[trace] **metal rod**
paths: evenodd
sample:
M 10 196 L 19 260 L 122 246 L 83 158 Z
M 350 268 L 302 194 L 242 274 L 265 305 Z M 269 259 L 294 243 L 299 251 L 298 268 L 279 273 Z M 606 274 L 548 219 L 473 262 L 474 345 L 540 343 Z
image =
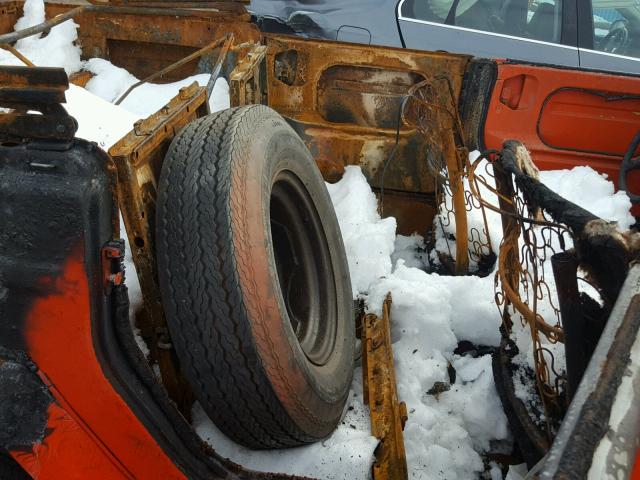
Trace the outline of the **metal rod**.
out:
M 210 97 L 221 69 L 222 65 L 226 58 L 229 50 L 234 40 L 234 36 L 232 33 L 228 35 L 226 40 L 211 71 L 211 76 L 207 85 L 207 96 Z
M 224 42 L 233 37 L 232 35 L 228 35 L 216 40 L 199 50 L 189 55 L 157 72 L 156 72 L 142 80 L 139 81 L 131 86 L 119 97 L 115 103 L 115 105 L 119 105 L 133 90 L 143 84 L 151 81 L 166 74 L 173 70 L 182 66 L 214 49 Z
M 36 65 L 12 46 L 8 44 L 0 44 L 0 49 L 3 49 L 11 53 L 26 65 L 30 67 L 35 67 Z

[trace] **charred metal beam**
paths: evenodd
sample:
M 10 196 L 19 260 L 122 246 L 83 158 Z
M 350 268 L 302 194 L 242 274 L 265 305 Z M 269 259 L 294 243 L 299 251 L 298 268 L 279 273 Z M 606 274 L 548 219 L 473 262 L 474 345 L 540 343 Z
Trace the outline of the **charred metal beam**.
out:
M 578 234 L 582 232 L 591 220 L 600 220 L 597 216 L 561 196 L 540 182 L 537 177 L 526 171 L 529 167 L 530 157 L 526 148 L 521 142 L 513 140 L 504 141 L 501 157 L 501 166 L 507 172 L 514 175 L 517 184 L 523 192 L 528 206 L 542 208 L 546 211 L 557 221 L 565 224 Z
M 564 198 L 540 182 L 537 177 L 537 170 L 525 146 L 519 141 L 509 140 L 504 143 L 500 158 L 501 166 L 506 172 L 514 175 L 518 187 L 522 190 L 524 199 L 532 212 L 540 208 L 549 213 L 555 221 L 567 225 L 573 232 L 575 239 L 575 247 L 581 266 L 595 282 L 601 293 L 606 306 L 610 308 L 615 302 L 628 271 L 634 252 L 629 248 L 633 239 L 620 233 L 614 223 L 608 222 Z
M 586 345 L 584 331 L 585 327 L 583 315 L 580 305 L 580 295 L 577 282 L 578 259 L 574 252 L 567 251 L 554 254 L 551 259 L 558 297 L 564 333 L 564 342 L 566 355 L 568 390 L 568 394 L 571 398 L 577 388 L 588 363 L 591 354 Z
M 381 317 L 372 314 L 364 315 L 361 334 L 363 353 L 362 357 L 363 391 L 364 403 L 369 406 L 372 434 L 380 441 L 374 453 L 376 458 L 373 467 L 373 480 L 406 480 L 408 475 L 403 435 L 404 426 L 407 419 L 407 412 L 405 403 L 398 400 L 396 381 L 390 331 L 391 294 L 388 294 L 383 304 Z
M 520 398 L 516 395 L 513 380 L 513 364 L 511 360 L 518 353 L 518 349 L 514 342 L 504 335 L 504 331 L 499 349 L 492 355 L 492 370 L 496 388 L 516 443 L 524 460 L 530 469 L 537 464 L 549 449 L 549 441 L 545 434 L 534 423 L 528 412 L 527 407 Z
M 635 398 L 629 398 L 626 402 L 630 407 L 623 416 L 620 431 L 610 431 L 611 412 L 620 386 L 629 369 L 632 349 L 636 348 L 640 331 L 640 264 L 631 269 L 582 380 L 551 449 L 540 476 L 542 480 L 559 479 L 586 479 L 596 450 L 606 434 L 615 443 L 611 449 L 612 456 L 607 456 L 605 468 L 614 478 L 626 478 L 630 475 L 637 447 L 637 421 L 640 416 L 640 402 Z M 618 459 L 629 459 L 621 464 Z
M 11 44 L 21 39 L 42 33 L 64 22 L 74 18 L 85 12 L 125 14 L 139 14 L 169 16 L 200 16 L 201 14 L 198 9 L 137 6 L 119 6 L 90 4 L 80 6 L 58 15 L 51 19 L 23 30 L 5 34 L 0 36 L 0 44 Z

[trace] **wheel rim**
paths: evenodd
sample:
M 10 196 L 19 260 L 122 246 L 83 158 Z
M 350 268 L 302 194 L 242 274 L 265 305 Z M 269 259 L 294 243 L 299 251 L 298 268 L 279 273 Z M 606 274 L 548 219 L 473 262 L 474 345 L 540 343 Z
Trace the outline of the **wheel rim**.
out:
M 320 366 L 326 364 L 333 350 L 337 328 L 337 299 L 335 282 L 330 253 L 320 218 L 306 188 L 294 173 L 288 171 L 278 173 L 272 187 L 270 202 L 270 217 L 272 242 L 280 289 L 290 323 L 300 346 L 309 361 Z

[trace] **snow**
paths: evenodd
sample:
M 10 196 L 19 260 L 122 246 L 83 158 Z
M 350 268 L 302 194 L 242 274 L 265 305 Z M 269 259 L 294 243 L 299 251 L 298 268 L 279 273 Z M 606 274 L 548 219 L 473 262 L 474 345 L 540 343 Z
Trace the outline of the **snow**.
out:
M 161 84 L 145 83 L 134 89 L 122 102 L 120 106 L 144 119 L 154 113 L 172 99 L 180 88 L 185 87 L 196 81 L 202 86 L 206 86 L 210 78 L 210 74 L 198 74 L 173 83 Z M 109 102 L 114 102 L 120 98 L 130 86 L 138 82 L 137 78 L 124 69 L 113 65 L 109 61 L 98 58 L 92 58 L 85 62 L 84 69 L 93 73 L 94 77 L 86 85 L 87 90 Z M 210 100 L 210 110 L 213 112 L 230 107 L 229 101 L 228 84 L 224 78 L 219 78 L 216 82 Z
M 491 367 L 491 358 L 487 355 L 476 358 L 458 356 L 453 353 L 459 341 L 468 340 L 478 344 L 498 345 L 500 318 L 493 302 L 493 281 L 476 277 L 449 277 L 428 273 L 419 268 L 405 264 L 407 244 L 422 245 L 422 241 L 416 235 L 397 240 L 403 252 L 391 272 L 357 271 L 360 285 L 368 285 L 357 294 L 365 299 L 368 310 L 379 315 L 384 297 L 390 291 L 393 299 L 391 331 L 399 396 L 407 405 L 409 416 L 405 431 L 405 442 L 410 478 L 472 478 L 484 469 L 480 454 L 488 450 L 492 440 L 507 440 L 509 435 L 506 419 L 496 392 Z M 359 168 L 353 168 L 340 182 L 329 189 L 337 211 L 343 211 L 344 202 L 348 201 L 350 210 L 361 214 L 354 219 L 339 215 L 342 227 L 369 218 L 368 225 L 359 225 L 369 231 L 380 230 L 379 235 L 369 235 L 366 247 L 377 256 L 389 245 L 388 225 L 382 224 L 376 215 L 377 205 L 369 200 L 371 190 L 361 187 L 365 180 Z M 427 394 L 438 381 L 450 390 L 435 395 Z M 457 371 L 454 385 L 449 385 L 448 365 Z M 354 238 L 348 230 L 344 238 L 347 251 Z M 351 190 L 351 184 L 360 197 L 343 195 L 345 190 Z M 333 194 L 337 191 L 343 192 L 339 197 Z
M 540 181 L 568 200 L 581 206 L 595 215 L 606 220 L 617 221 L 619 230 L 626 231 L 634 223 L 634 219 L 630 212 L 631 203 L 626 193 L 622 191 L 615 192 L 613 183 L 609 181 L 606 175 L 600 174 L 588 166 L 577 166 L 570 170 L 540 171 Z
M 391 260 L 394 267 L 398 264 L 398 260 L 402 259 L 407 267 L 414 267 L 422 269 L 427 269 L 429 266 L 428 256 L 424 239 L 421 235 L 415 233 L 409 236 L 396 235 L 393 252 L 391 256 Z
M 199 436 L 209 443 L 221 456 L 229 458 L 247 468 L 270 472 L 281 472 L 330 480 L 350 480 L 367 478 L 373 461 L 373 453 L 378 441 L 370 433 L 369 413 L 362 401 L 361 369 L 355 371 L 350 405 L 342 422 L 329 438 L 317 443 L 292 449 L 274 450 L 252 450 L 232 442 L 208 418 L 197 402 L 193 409 L 193 423 Z
M 79 127 L 75 136 L 95 142 L 102 148 L 107 150 L 130 131 L 134 123 L 139 120 L 139 116 L 132 113 L 121 107 L 112 104 L 92 94 L 83 88 L 71 84 L 69 89 L 66 93 L 67 102 L 64 106 L 68 113 L 76 119 Z
M 350 272 L 354 298 L 367 292 L 371 282 L 378 278 L 391 273 L 392 266 L 390 257 L 394 249 L 396 222 L 392 217 L 381 219 L 377 209 L 377 201 L 375 196 L 358 167 L 348 166 L 345 170 L 343 179 L 335 184 L 328 184 L 327 187 L 332 199 L 343 237 Z
M 506 418 L 494 385 L 490 355 L 462 356 L 453 352 L 463 339 L 477 345 L 496 346 L 500 343 L 500 315 L 495 304 L 493 275 L 454 277 L 430 273 L 424 240 L 420 235 L 396 236 L 396 219 L 380 217 L 376 198 L 359 167 L 347 167 L 341 181 L 327 186 L 337 214 L 350 268 L 354 299 L 364 300 L 367 311 L 380 314 L 383 300 L 389 291 L 392 295 L 392 339 L 399 396 L 407 405 L 409 416 L 404 436 L 410 478 L 429 479 L 478 478 L 485 468 L 481 455 L 498 442 L 511 442 Z M 170 84 L 159 85 L 147 84 L 134 90 L 119 107 L 112 104 L 137 79 L 127 71 L 101 59 L 80 60 L 75 23 L 70 21 L 53 28 L 48 35 L 18 41 L 18 49 L 38 65 L 62 66 L 69 73 L 85 69 L 95 74 L 84 89 L 72 85 L 67 93 L 67 109 L 79 122 L 78 136 L 95 142 L 106 150 L 131 129 L 135 121 L 159 109 L 184 86 L 196 81 L 204 86 L 210 75 L 202 74 Z M 228 440 L 206 416 L 198 403 L 193 408 L 194 428 L 220 454 L 248 468 L 324 478 L 357 480 L 369 478 L 376 441 L 370 434 L 368 410 L 362 402 L 361 369 L 356 368 L 348 410 L 336 431 L 322 442 L 294 449 L 274 451 L 251 451 Z M 560 194 L 626 229 L 634 222 L 629 211 L 630 202 L 624 193 L 615 193 L 611 182 L 588 167 L 577 167 L 571 170 L 541 173 L 541 180 Z M 126 265 L 132 317 L 143 302 L 128 244 Z M 42 0 L 26 0 L 24 17 L 15 26 L 22 29 L 43 20 L 45 11 Z M 209 102 L 212 111 L 229 107 L 228 84 L 219 78 Z M 492 250 L 497 253 L 502 235 L 500 216 L 487 211 Z M 454 221 L 442 230 L 436 227 L 436 249 L 446 253 L 456 244 L 445 239 L 456 230 Z M 523 328 L 516 332 L 524 363 L 531 357 L 529 331 Z M 483 219 L 475 208 L 469 214 L 469 228 L 482 231 Z M 524 399 L 533 396 L 526 384 L 516 379 L 517 390 Z M 0 63 L 19 64 L 9 53 L 0 50 Z M 502 477 L 499 466 L 490 464 L 489 476 L 494 479 Z M 496 197 L 481 187 L 486 200 L 496 204 Z M 478 171 L 491 168 L 484 162 Z

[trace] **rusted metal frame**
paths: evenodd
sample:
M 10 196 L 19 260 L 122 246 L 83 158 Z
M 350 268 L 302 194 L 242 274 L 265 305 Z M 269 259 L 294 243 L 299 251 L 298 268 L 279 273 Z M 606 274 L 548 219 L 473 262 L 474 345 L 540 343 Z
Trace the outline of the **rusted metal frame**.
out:
M 380 440 L 375 452 L 376 459 L 373 465 L 373 480 L 404 480 L 408 478 L 404 441 L 402 432 L 408 416 L 405 403 L 398 400 L 396 381 L 390 331 L 390 311 L 392 300 L 389 293 L 383 302 L 381 318 L 373 314 L 368 314 L 363 317 L 362 332 L 361 336 L 363 348 L 362 362 L 363 382 L 363 401 L 368 405 L 370 412 L 372 434 Z
M 519 253 L 518 239 L 521 232 L 521 222 L 528 222 L 538 225 L 554 225 L 553 223 L 531 219 L 526 219 L 519 214 L 516 207 L 516 195 L 511 176 L 513 172 L 509 165 L 515 161 L 515 149 L 510 147 L 505 149 L 497 156 L 498 160 L 493 165 L 498 195 L 499 207 L 489 206 L 495 211 L 501 214 L 504 234 L 499 256 L 499 268 L 497 274 L 500 279 L 506 298 L 532 327 L 543 332 L 546 336 L 558 341 L 563 341 L 563 333 L 562 329 L 548 324 L 535 313 L 535 309 L 521 300 L 519 292 L 519 276 L 522 268 Z M 476 178 L 472 171 L 472 179 Z M 473 194 L 478 195 L 477 190 Z
M 522 218 L 516 204 L 517 194 L 514 188 L 511 173 L 506 171 L 500 161 L 502 156 L 496 152 L 493 165 L 499 204 L 503 229 L 503 239 L 500 247 L 496 277 L 502 289 L 496 295 L 496 303 L 502 307 L 504 337 L 499 354 L 501 395 L 511 412 L 510 421 L 516 429 L 522 428 L 527 440 L 518 440 L 526 451 L 527 463 L 536 463 L 552 439 L 550 418 L 551 404 L 550 393 L 548 388 L 549 374 L 539 335 L 540 331 L 549 338 L 562 340 L 564 332 L 560 328 L 549 325 L 537 313 L 537 305 L 530 305 L 521 299 L 520 290 L 521 276 L 523 272 L 520 255 L 519 238 L 524 229 L 521 224 Z M 536 384 L 544 410 L 546 425 L 546 439 L 540 433 L 529 417 L 527 410 L 513 393 L 513 380 L 505 377 L 510 374 L 510 361 L 506 356 L 506 350 L 510 341 L 509 334 L 513 325 L 510 312 L 510 307 L 514 308 L 522 317 L 528 326 L 534 347 L 534 359 L 536 366 L 535 376 Z M 471 175 L 474 180 L 474 171 L 472 167 Z
M 513 200 L 515 193 L 511 177 L 501 168 L 499 164 L 494 163 L 494 176 L 496 184 L 496 190 L 502 194 L 498 198 L 499 206 L 500 210 L 511 213 L 511 215 L 501 215 L 501 220 L 503 232 L 503 239 L 500 247 L 499 254 L 497 275 L 500 279 L 501 285 L 510 287 L 515 292 L 519 291 L 519 271 L 512 266 L 520 265 L 518 242 L 519 232 L 519 228 L 515 218 L 517 212 Z M 504 302 L 505 307 L 503 313 L 503 323 L 507 331 L 511 331 L 512 323 L 508 310 L 508 306 L 510 302 L 509 298 L 496 298 L 497 305 Z
M 469 236 L 467 218 L 467 198 L 464 186 L 464 179 L 467 175 L 468 151 L 464 144 L 465 136 L 455 100 L 456 97 L 450 79 L 442 74 L 413 85 L 408 94 L 413 115 L 408 115 L 403 108 L 402 117 L 404 123 L 416 127 L 434 147 L 439 147 L 445 159 L 447 173 L 446 177 L 442 177 L 439 166 L 430 165 L 436 180 L 436 190 L 438 190 L 439 180 L 449 187 L 452 198 L 453 213 L 456 221 L 456 247 L 455 269 L 456 273 L 467 273 L 469 269 L 470 252 L 469 247 Z M 438 82 L 447 84 L 445 89 L 437 88 Z M 443 98 L 435 95 L 441 94 L 444 89 L 448 94 Z M 488 230 L 485 217 L 485 229 L 488 239 Z
M 110 5 L 114 5 L 144 7 L 171 8 L 198 8 L 215 9 L 237 11 L 244 11 L 244 4 L 249 4 L 251 0 L 214 1 L 184 0 L 158 1 L 136 0 L 109 0 Z M 93 1 L 90 3 L 99 4 L 104 2 Z
M 465 194 L 463 185 L 464 169 L 460 164 L 460 159 L 453 138 L 444 137 L 442 147 L 446 162 L 449 179 L 451 183 L 452 197 L 453 204 L 456 221 L 456 273 L 464 273 L 468 272 L 469 266 L 468 241 L 468 226 L 467 222 Z
M 185 416 L 189 417 L 191 390 L 179 370 L 175 353 L 171 347 L 160 295 L 155 257 L 155 220 L 157 181 L 165 154 L 172 139 L 179 130 L 190 122 L 209 113 L 206 90 L 195 82 L 189 86 L 182 88 L 179 94 L 160 110 L 146 119 L 136 123 L 133 130 L 112 147 L 109 152 L 115 163 L 118 176 L 118 196 L 144 301 L 144 315 L 138 325 L 149 347 L 151 359 L 158 363 L 162 376 L 162 381 L 169 395 L 178 405 Z
M 268 104 L 286 118 L 311 151 L 326 181 L 339 181 L 346 165 L 359 165 L 373 189 L 381 189 L 384 164 L 391 155 L 393 150 L 397 151 L 386 172 L 384 180 L 385 200 L 385 214 L 398 215 L 396 192 L 408 192 L 423 195 L 431 201 L 434 190 L 434 178 L 427 166 L 429 153 L 424 136 L 414 128 L 402 125 L 397 148 L 395 143 L 398 111 L 401 101 L 411 86 L 429 77 L 440 75 L 449 76 L 455 93 L 459 91 L 469 57 L 464 56 L 319 41 L 270 35 L 265 35 L 265 43 L 268 48 L 266 62 Z M 427 231 L 432 227 L 435 209 L 425 215 L 404 216 L 398 223 L 398 231 L 404 234 Z M 442 95 L 447 94 L 444 84 Z
M 168 16 L 187 16 L 197 17 L 203 15 L 202 11 L 196 9 L 178 8 L 166 8 L 117 6 L 93 4 L 79 6 L 46 21 L 19 31 L 0 35 L 0 44 L 11 44 L 18 40 L 32 36 L 49 30 L 55 26 L 74 18 L 83 13 L 89 12 L 98 13 L 131 14 L 138 14 Z
M 129 87 L 114 103 L 116 105 L 120 105 L 121 103 L 133 90 L 141 85 L 163 76 L 168 73 L 188 63 L 193 60 L 206 54 L 218 47 L 224 42 L 227 51 L 233 39 L 233 33 L 226 36 L 215 40 L 206 46 L 157 72 L 137 82 Z M 219 56 L 219 60 L 223 59 L 223 52 L 221 52 Z
M 267 46 L 258 44 L 249 44 L 251 48 L 245 57 L 237 63 L 229 78 L 230 102 L 231 106 L 239 106 L 251 104 L 259 104 L 266 103 L 266 99 L 263 96 L 263 79 L 260 71 L 265 65 L 265 60 L 267 52 Z
M 543 354 L 549 351 L 541 345 L 539 334 L 544 334 L 551 341 L 563 341 L 567 352 L 567 364 L 570 386 L 564 390 L 569 396 L 574 390 L 588 360 L 594 340 L 601 330 L 597 318 L 586 317 L 582 308 L 577 287 L 577 265 L 585 266 L 600 288 L 605 302 L 604 310 L 616 299 L 619 289 L 619 274 L 625 275 L 633 254 L 628 247 L 633 241 L 616 231 L 614 227 L 561 197 L 540 183 L 528 153 L 520 142 L 507 141 L 497 156 L 498 160 L 493 163 L 500 207 L 491 207 L 501 214 L 505 236 L 501 245 L 498 274 L 502 290 L 496 297 L 497 303 L 502 305 L 506 339 L 511 328 L 509 307 L 513 306 L 530 327 L 531 337 L 535 347 L 536 381 L 547 420 L 547 435 L 552 438 L 550 419 L 562 414 L 564 407 L 558 404 L 561 380 L 551 387 L 549 368 L 553 369 L 553 361 L 549 366 Z M 554 229 L 559 235 L 568 231 L 573 233 L 576 251 L 575 266 L 558 265 L 559 255 L 566 256 L 570 253 L 556 254 L 551 260 L 558 279 L 557 284 L 563 327 L 550 325 L 537 313 L 536 296 L 530 305 L 521 298 L 519 278 L 527 267 L 521 264 L 518 241 L 521 229 L 524 236 L 531 234 L 533 225 Z M 523 412 L 513 408 L 531 443 L 540 454 L 541 443 L 537 439 L 537 429 L 529 419 L 522 416 Z M 518 198 L 513 188 L 512 174 L 523 197 L 529 216 L 519 211 Z M 542 210 L 549 212 L 555 222 L 542 220 Z M 538 284 L 536 261 L 529 266 L 534 268 L 532 282 Z M 516 400 L 500 393 L 509 404 Z M 505 357 L 508 353 L 502 348 L 500 357 Z M 507 391 L 512 383 L 503 381 Z M 473 178 L 475 166 L 470 171 Z M 542 248 L 551 247 L 546 242 Z M 521 262 L 529 262 L 524 257 Z M 534 295 L 537 287 L 533 287 Z
M 519 293 L 521 268 L 519 245 L 520 226 L 515 217 L 517 210 L 515 204 L 516 193 L 513 186 L 511 174 L 506 173 L 500 165 L 494 165 L 494 169 L 497 189 L 502 193 L 499 202 L 501 208 L 515 216 L 505 215 L 501 217 L 503 228 L 503 240 L 500 247 L 496 277 L 500 280 L 500 284 L 502 288 L 502 296 L 496 294 L 496 301 L 502 308 L 505 341 L 507 341 L 513 324 L 509 310 L 511 305 L 522 316 L 529 326 L 532 341 L 535 346 L 535 351 L 539 352 L 538 330 L 542 330 L 546 335 L 563 335 L 562 330 L 550 326 L 536 315 L 535 310 L 522 301 Z M 540 436 L 536 427 L 528 417 L 528 412 L 517 398 L 512 394 L 513 382 L 511 378 L 502 380 L 505 397 L 510 404 L 520 426 L 524 429 L 529 443 L 526 447 L 529 451 L 528 455 L 535 455 L 531 452 L 540 452 L 542 448 L 547 448 L 550 441 L 550 426 L 548 416 L 549 407 L 546 394 L 545 382 L 536 370 L 535 380 L 547 421 L 546 439 Z M 500 353 L 504 355 L 505 344 L 503 340 Z M 505 364 L 502 369 L 509 372 L 509 367 Z M 505 358 L 499 361 L 509 363 Z M 512 196 L 510 201 L 507 196 Z
M 93 10 L 94 6 L 90 5 L 82 5 L 84 6 L 77 7 L 53 18 L 47 21 L 41 23 L 16 32 L 7 33 L 0 36 L 0 44 L 8 44 L 16 42 L 18 40 L 38 34 L 50 29 L 55 26 L 68 20 L 73 18 L 83 12 L 89 10 Z

